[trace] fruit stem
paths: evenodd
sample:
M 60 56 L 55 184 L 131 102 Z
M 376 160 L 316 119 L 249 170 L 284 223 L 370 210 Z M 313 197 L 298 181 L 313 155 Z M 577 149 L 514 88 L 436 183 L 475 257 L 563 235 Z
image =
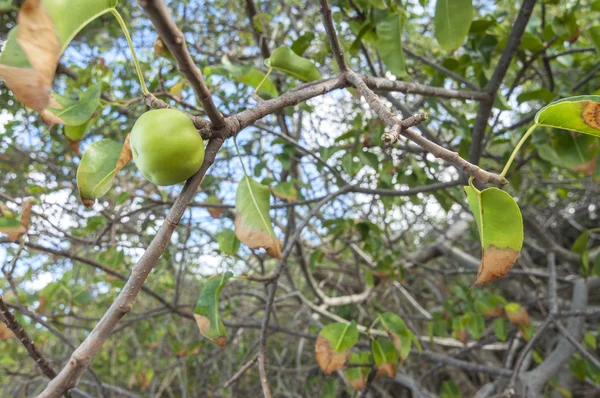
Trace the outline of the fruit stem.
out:
M 130 35 L 125 23 L 120 14 L 114 7 L 111 12 L 115 17 L 119 23 L 120 26 L 123 32 L 131 50 L 137 74 L 141 85 L 142 93 L 146 96 L 150 94 L 145 82 L 136 54 Z
M 500 174 L 501 177 L 505 177 L 513 161 L 516 156 L 516 155 L 522 146 L 529 137 L 535 130 L 539 125 L 536 123 L 529 128 L 523 137 L 522 137 L 513 151 L 504 168 Z

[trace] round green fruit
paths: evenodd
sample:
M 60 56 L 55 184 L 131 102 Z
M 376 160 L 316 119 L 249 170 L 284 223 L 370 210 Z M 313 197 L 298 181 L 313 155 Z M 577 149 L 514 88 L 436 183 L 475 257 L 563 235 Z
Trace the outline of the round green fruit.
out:
M 183 113 L 175 109 L 162 109 L 147 111 L 137 120 L 131 132 L 130 142 L 133 158 L 137 167 L 145 178 L 157 185 L 162 186 L 174 185 L 185 181 L 198 171 L 203 161 L 205 152 L 202 138 L 189 118 Z

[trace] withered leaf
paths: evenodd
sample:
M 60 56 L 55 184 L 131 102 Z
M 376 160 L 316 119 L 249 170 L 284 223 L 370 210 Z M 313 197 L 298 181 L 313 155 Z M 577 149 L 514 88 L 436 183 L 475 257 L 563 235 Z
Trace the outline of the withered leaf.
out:
M 327 338 L 318 335 L 315 346 L 315 352 L 316 360 L 323 372 L 328 375 L 342 368 L 345 363 L 350 351 L 346 349 L 341 352 L 336 352 Z

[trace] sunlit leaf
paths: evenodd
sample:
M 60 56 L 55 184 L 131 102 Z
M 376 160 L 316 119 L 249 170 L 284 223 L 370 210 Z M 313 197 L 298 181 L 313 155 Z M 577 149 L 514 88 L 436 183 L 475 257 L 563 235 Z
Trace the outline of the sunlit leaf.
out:
M 474 12 L 472 4 L 472 0 L 437 0 L 434 20 L 435 34 L 436 39 L 442 48 L 448 51 L 452 51 L 461 46 L 468 34 Z
M 397 315 L 393 313 L 387 312 L 379 315 L 382 325 L 392 341 L 402 361 L 408 357 L 413 341 L 416 341 L 419 346 L 419 349 L 421 349 L 420 345 L 412 333 L 406 326 L 405 322 Z
M 270 256 L 278 259 L 282 257 L 281 249 L 283 244 L 275 235 L 271 224 L 271 220 L 269 215 L 270 203 L 270 192 L 268 187 L 260 184 L 245 175 L 238 185 L 236 193 L 236 204 L 235 233 L 238 239 L 252 249 L 261 248 L 265 248 Z
M 296 54 L 293 50 L 288 47 L 282 46 L 273 51 L 268 61 L 269 66 L 286 74 L 294 77 L 302 81 L 307 82 L 321 79 L 321 74 L 312 61 Z
M 507 193 L 497 188 L 490 188 L 480 191 L 471 184 L 464 187 L 470 208 L 473 213 L 479 232 L 483 253 L 482 259 L 474 285 L 484 284 L 506 275 L 516 262 L 522 246 L 524 237 L 522 216 L 518 206 L 512 197 Z
M 300 36 L 292 43 L 291 48 L 297 55 L 302 56 L 310 46 L 316 35 L 311 31 L 306 31 Z
M 13 91 L 18 99 L 27 107 L 41 111 L 50 103 L 50 90 L 60 55 L 65 49 L 76 34 L 85 26 L 99 16 L 111 10 L 116 6 L 117 0 L 90 0 L 83 2 L 68 2 L 61 0 L 27 0 L 22 6 L 17 20 L 18 25 L 9 32 L 4 50 L 0 56 L 0 76 L 4 78 L 8 87 Z
M 538 125 L 553 127 L 592 135 L 596 136 L 600 136 L 600 96 L 592 95 L 587 96 L 579 96 L 563 99 L 552 103 L 541 109 L 536 115 L 534 120 Z
M 508 336 L 508 331 L 506 321 L 502 318 L 496 318 L 494 322 L 494 332 L 497 338 L 501 341 L 506 341 L 506 340 Z
M 102 197 L 111 187 L 115 176 L 132 158 L 129 142 L 129 135 L 123 145 L 108 139 L 103 139 L 92 144 L 87 149 L 82 158 L 77 171 L 77 183 L 81 199 L 86 207 L 92 206 L 96 198 Z
M 274 195 L 291 203 L 296 201 L 298 196 L 298 192 L 295 187 L 293 182 L 283 182 L 272 187 Z
M 225 327 L 222 322 L 219 315 L 219 300 L 221 291 L 229 279 L 234 276 L 232 272 L 227 272 L 224 274 L 214 275 L 207 280 L 202 287 L 198 301 L 194 310 L 194 317 L 201 334 L 206 337 L 221 347 L 225 347 L 227 343 L 227 339 Z
M 88 122 L 98 107 L 100 102 L 101 88 L 101 84 L 96 84 L 87 88 L 87 90 L 79 94 L 79 99 L 75 100 L 55 94 L 53 96 L 58 107 L 49 106 L 47 109 L 58 118 L 62 121 L 62 124 L 73 126 L 79 126 Z
M 317 362 L 325 374 L 328 375 L 343 367 L 349 354 L 349 350 L 355 345 L 358 340 L 358 330 L 354 321 L 349 324 L 340 322 L 327 325 L 321 330 L 317 338 L 315 346 L 315 354 Z

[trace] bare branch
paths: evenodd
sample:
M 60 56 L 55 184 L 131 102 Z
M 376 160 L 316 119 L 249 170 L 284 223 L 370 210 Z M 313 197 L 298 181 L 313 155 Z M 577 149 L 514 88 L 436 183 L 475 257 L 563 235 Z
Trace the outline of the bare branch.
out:
M 340 45 L 338 39 L 335 29 L 333 25 L 333 21 L 331 15 L 331 10 L 327 0 L 319 0 L 322 19 L 329 41 L 331 47 L 335 58 L 339 68 L 340 72 L 345 72 L 349 70 L 345 62 L 344 55 Z

